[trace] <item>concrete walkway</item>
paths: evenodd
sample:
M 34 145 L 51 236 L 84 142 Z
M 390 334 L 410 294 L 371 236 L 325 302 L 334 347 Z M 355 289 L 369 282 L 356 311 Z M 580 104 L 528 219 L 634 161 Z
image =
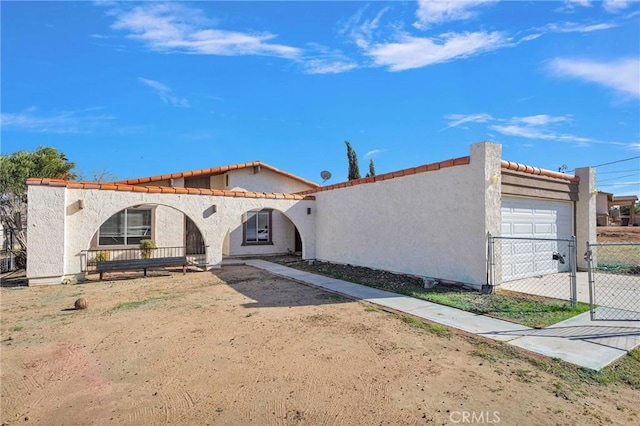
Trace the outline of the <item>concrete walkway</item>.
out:
M 534 329 L 502 320 L 476 314 L 414 298 L 365 286 L 302 271 L 259 259 L 234 261 L 265 270 L 273 274 L 341 294 L 354 299 L 362 300 L 471 333 L 512 344 L 529 351 L 560 359 L 594 370 L 599 370 L 616 360 L 640 344 L 640 321 L 591 321 L 588 312 L 543 329 Z

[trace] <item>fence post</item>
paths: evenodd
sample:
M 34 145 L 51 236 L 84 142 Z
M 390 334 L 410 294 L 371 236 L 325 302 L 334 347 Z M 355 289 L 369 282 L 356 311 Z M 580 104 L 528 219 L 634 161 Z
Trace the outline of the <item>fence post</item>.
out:
M 571 302 L 572 308 L 577 308 L 577 250 L 576 237 L 572 235 L 570 242 L 570 246 L 569 248 L 570 252 L 571 274 L 570 272 L 571 298 Z
M 488 284 L 490 287 L 490 292 L 492 293 L 494 289 L 495 283 L 495 262 L 494 253 L 495 255 L 494 248 L 494 237 L 488 232 L 488 266 L 489 264 L 488 273 Z
M 589 296 L 590 306 L 590 316 L 592 321 L 595 320 L 595 305 L 593 285 L 593 278 L 592 271 L 593 267 L 592 262 L 593 259 L 592 252 L 589 241 L 586 242 L 587 249 L 585 255 L 585 260 L 587 261 L 588 277 Z

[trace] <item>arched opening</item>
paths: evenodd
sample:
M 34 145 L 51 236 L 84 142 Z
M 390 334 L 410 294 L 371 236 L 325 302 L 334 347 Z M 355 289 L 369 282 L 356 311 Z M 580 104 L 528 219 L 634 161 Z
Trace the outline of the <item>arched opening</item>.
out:
M 303 248 L 303 239 L 299 229 L 287 214 L 277 209 L 269 208 L 247 210 L 243 213 L 236 223 L 238 225 L 229 230 L 223 243 L 222 251 L 224 256 L 231 257 L 237 256 L 297 254 L 301 256 Z
M 186 256 L 188 262 L 194 265 L 204 265 L 206 261 L 206 247 L 203 234 L 195 222 L 186 214 L 177 208 L 160 204 L 142 204 L 127 207 L 117 212 L 106 220 L 96 229 L 87 246 L 84 265 L 86 271 L 91 271 L 92 267 L 99 261 L 118 260 L 129 260 L 150 257 L 157 258 Z M 153 243 L 145 241 L 150 239 Z

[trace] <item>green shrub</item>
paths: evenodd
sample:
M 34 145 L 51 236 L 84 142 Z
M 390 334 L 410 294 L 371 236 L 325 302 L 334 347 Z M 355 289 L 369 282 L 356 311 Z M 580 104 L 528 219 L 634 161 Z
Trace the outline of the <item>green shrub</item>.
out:
M 109 261 L 110 259 L 110 253 L 107 251 L 100 251 L 96 253 L 95 260 L 96 262 L 100 262 Z
M 151 239 L 143 239 L 145 240 L 141 240 L 139 245 L 140 249 L 141 256 L 143 259 L 147 259 L 151 257 L 153 250 L 157 249 L 157 247 L 155 241 Z

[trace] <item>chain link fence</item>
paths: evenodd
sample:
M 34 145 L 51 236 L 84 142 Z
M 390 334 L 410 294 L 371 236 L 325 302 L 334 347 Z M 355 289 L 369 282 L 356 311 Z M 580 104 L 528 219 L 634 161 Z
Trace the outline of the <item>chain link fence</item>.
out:
M 640 321 L 640 243 L 588 243 L 585 258 L 588 264 L 591 316 L 592 320 L 617 320 Z
M 568 239 L 557 239 L 498 237 L 489 235 L 489 283 L 493 286 L 499 285 L 500 289 L 563 300 L 571 301 L 574 308 L 577 303 L 576 278 L 577 258 L 575 237 Z

